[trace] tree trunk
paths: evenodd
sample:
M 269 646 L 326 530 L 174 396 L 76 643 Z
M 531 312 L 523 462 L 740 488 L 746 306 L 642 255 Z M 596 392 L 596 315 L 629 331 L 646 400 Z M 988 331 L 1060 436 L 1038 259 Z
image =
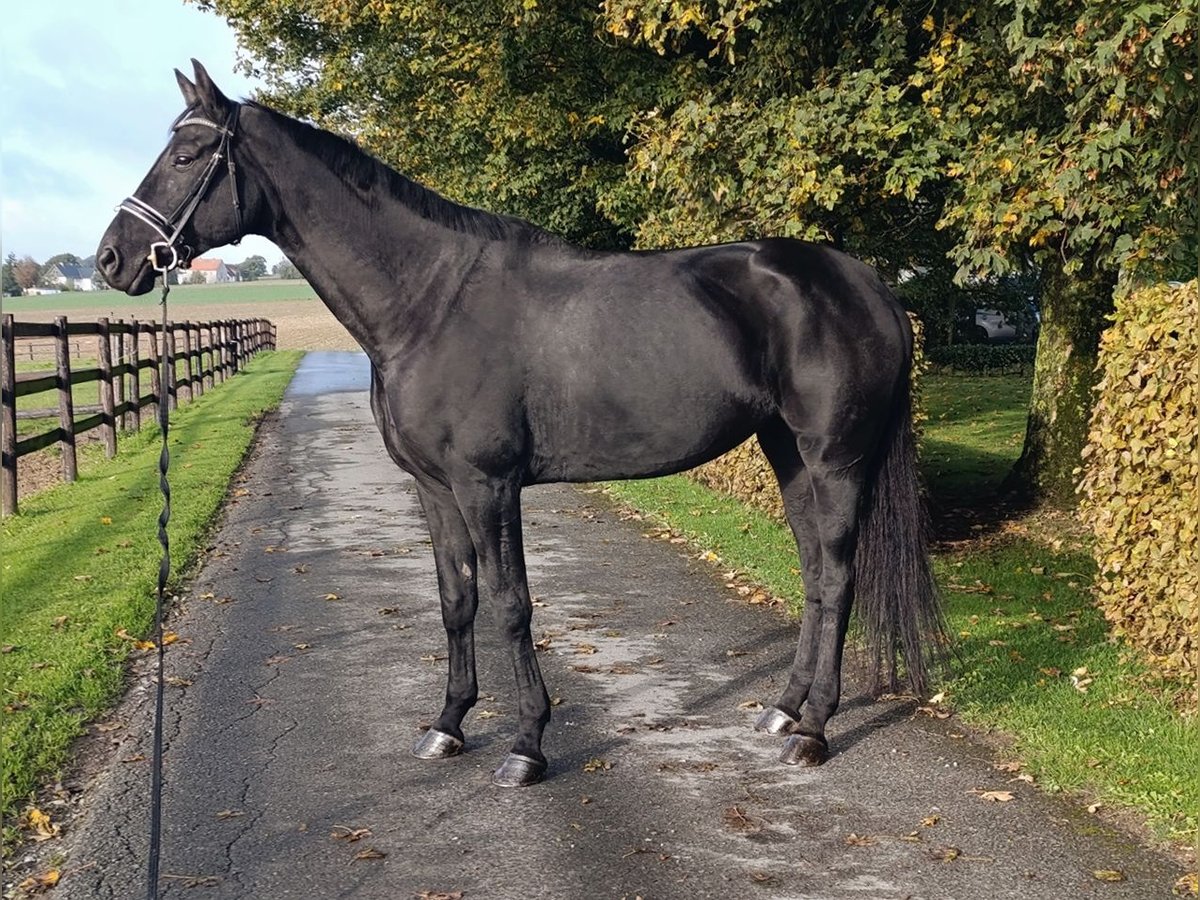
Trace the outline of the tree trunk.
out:
M 1067 276 L 1058 266 L 1044 272 L 1041 322 L 1024 450 L 1006 480 L 1005 488 L 1025 500 L 1066 508 L 1074 505 L 1076 478 L 1072 471 L 1081 464 L 1080 454 L 1085 442 L 1093 403 L 1092 388 L 1098 377 L 1096 369 L 1100 336 L 1113 309 L 1113 293 L 1116 283 L 1116 272 L 1097 271 L 1090 264 L 1081 271 Z

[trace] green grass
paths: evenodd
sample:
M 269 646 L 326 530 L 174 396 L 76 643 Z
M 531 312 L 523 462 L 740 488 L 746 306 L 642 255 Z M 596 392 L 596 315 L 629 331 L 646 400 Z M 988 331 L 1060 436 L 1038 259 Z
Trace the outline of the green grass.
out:
M 969 506 L 994 493 L 1022 449 L 1031 382 L 1030 376 L 958 376 L 928 375 L 922 382 L 924 402 L 929 415 L 921 450 L 923 475 L 936 501 L 946 506 Z
M 110 706 L 122 688 L 123 664 L 131 645 L 116 634 L 145 635 L 153 620 L 154 592 L 160 555 L 155 522 L 162 506 L 157 483 L 158 431 L 152 427 L 123 438 L 118 457 L 105 461 L 99 452 L 85 454 L 78 483 L 55 487 L 22 500 L 21 514 L 0 523 L 4 552 L 0 567 L 0 589 L 4 615 L 0 625 L 0 672 L 4 709 L 0 722 L 0 813 L 10 812 L 66 760 L 71 741 L 82 732 L 83 724 Z M 207 531 L 254 434 L 257 419 L 278 402 L 301 356 L 300 352 L 264 353 L 249 363 L 243 373 L 172 415 L 172 516 L 170 528 L 175 579 L 196 559 Z
M 1044 788 L 1077 790 L 1090 799 L 1139 812 L 1158 835 L 1179 841 L 1196 831 L 1200 797 L 1200 735 L 1195 718 L 1184 720 L 1170 704 L 1174 686 L 1160 684 L 1127 652 L 1108 640 L 1106 625 L 1091 601 L 1089 588 L 1095 569 L 1086 553 L 1052 550 L 1030 537 L 993 538 L 934 558 L 958 658 L 945 683 L 948 703 L 974 728 L 1001 733 Z M 925 387 L 929 416 L 923 448 L 925 468 L 935 492 L 967 502 L 988 497 L 1020 451 L 1029 378 L 1012 376 L 987 378 L 930 377 Z M 717 553 L 721 570 L 737 569 L 800 611 L 803 593 L 794 545 L 787 527 L 679 475 L 667 478 L 607 485 L 608 493 L 689 537 L 696 547 Z
M 169 297 L 172 318 L 180 319 L 179 310 L 188 306 L 230 303 L 263 303 L 315 299 L 315 293 L 309 284 L 302 280 L 276 280 L 226 284 L 172 286 Z M 96 311 L 97 316 L 118 307 L 124 317 L 136 315 L 141 319 L 156 320 L 161 317 L 160 289 L 137 298 L 113 291 L 65 292 L 57 294 L 3 299 L 4 312 L 18 315 L 23 312 L 51 310 L 63 314 L 76 310 Z

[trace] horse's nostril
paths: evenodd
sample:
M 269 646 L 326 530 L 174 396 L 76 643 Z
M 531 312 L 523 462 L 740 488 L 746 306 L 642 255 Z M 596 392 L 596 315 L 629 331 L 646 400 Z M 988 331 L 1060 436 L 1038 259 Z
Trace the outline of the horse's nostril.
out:
M 101 272 L 107 275 L 113 273 L 120 266 L 120 256 L 117 250 L 111 246 L 105 246 L 101 251 L 97 259 L 97 265 Z

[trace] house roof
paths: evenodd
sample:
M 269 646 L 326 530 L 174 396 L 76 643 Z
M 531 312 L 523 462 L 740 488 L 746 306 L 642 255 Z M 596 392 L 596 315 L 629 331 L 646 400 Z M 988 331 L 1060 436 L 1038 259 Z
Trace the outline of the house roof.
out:
M 224 262 L 220 259 L 212 259 L 198 258 L 191 261 L 191 267 L 193 270 L 206 271 L 218 271 Z
M 65 262 L 60 262 L 56 264 L 57 270 L 65 277 L 69 279 L 89 279 L 93 276 L 94 268 L 93 266 L 78 265 Z

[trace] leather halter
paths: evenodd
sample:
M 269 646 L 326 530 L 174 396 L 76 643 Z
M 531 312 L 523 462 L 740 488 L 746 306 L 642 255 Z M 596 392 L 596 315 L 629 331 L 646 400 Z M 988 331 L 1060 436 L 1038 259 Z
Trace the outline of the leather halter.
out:
M 239 243 L 242 230 L 242 214 L 236 174 L 236 165 L 231 154 L 231 146 L 236 130 L 241 104 L 234 103 L 223 126 L 201 116 L 188 116 L 174 125 L 173 132 L 187 125 L 203 125 L 221 133 L 220 142 L 197 181 L 169 216 L 165 216 L 149 204 L 134 196 L 127 197 L 117 208 L 118 212 L 126 212 L 148 225 L 160 236 L 161 240 L 151 243 L 148 257 L 154 269 L 164 273 L 178 267 L 189 268 L 193 248 L 178 243 L 182 231 L 187 226 L 219 170 L 221 160 L 225 161 L 230 181 L 238 238 L 231 243 Z

